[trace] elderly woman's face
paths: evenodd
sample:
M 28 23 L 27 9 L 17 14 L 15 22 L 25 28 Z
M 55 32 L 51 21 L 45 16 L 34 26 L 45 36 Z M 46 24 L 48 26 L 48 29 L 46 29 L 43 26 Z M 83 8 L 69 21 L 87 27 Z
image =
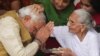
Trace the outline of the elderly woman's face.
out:
M 70 1 L 68 0 L 52 0 L 52 2 L 54 6 L 57 10 L 63 10 L 64 9 L 69 5 Z
M 69 18 L 68 24 L 67 24 L 69 28 L 69 31 L 73 33 L 77 33 L 80 32 L 82 27 L 80 26 L 82 26 L 78 19 L 79 19 L 79 15 L 75 14 L 77 13 L 72 13 L 70 17 Z

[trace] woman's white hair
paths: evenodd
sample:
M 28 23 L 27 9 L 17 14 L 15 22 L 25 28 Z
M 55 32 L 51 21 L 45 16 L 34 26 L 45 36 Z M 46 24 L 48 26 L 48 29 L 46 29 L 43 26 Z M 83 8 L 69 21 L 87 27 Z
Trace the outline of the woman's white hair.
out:
M 78 16 L 79 14 L 79 22 L 86 25 L 88 29 L 93 28 L 95 26 L 95 22 L 92 18 L 91 16 L 86 10 L 82 9 L 78 9 L 74 11 Z
M 26 7 L 24 7 L 19 10 L 19 15 L 22 17 L 26 17 L 24 16 L 29 15 L 33 21 L 35 21 L 40 20 L 45 22 L 46 17 L 45 17 L 44 13 L 36 14 L 33 10 L 32 12 L 32 8 L 28 6 Z M 35 6 L 33 5 L 32 5 L 30 6 Z

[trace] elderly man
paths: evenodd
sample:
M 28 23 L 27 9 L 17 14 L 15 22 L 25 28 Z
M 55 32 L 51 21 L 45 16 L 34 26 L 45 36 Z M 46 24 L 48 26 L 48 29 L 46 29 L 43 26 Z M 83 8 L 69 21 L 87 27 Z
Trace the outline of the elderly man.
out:
M 19 10 L 19 15 L 14 11 L 10 11 L 5 14 L 1 16 L 0 17 L 0 56 L 31 56 L 35 55 L 36 52 L 41 44 L 42 44 L 47 40 L 48 36 L 48 35 L 47 33 L 44 38 L 44 35 L 43 38 L 41 33 L 39 33 L 39 32 L 46 33 L 47 31 L 46 29 L 45 32 L 43 31 L 39 31 L 38 34 L 37 34 L 35 39 L 32 41 L 32 39 L 31 35 L 34 35 L 35 37 L 35 35 L 40 28 L 45 24 L 45 17 L 43 13 L 42 12 L 40 13 L 39 11 L 39 13 L 32 8 L 33 6 L 34 8 L 34 5 L 30 5 L 32 6 L 25 7 Z M 52 23 L 51 21 L 50 23 Z
M 56 37 L 57 41 L 61 44 L 62 48 L 53 49 L 52 52 L 61 56 L 100 56 L 99 53 L 99 47 L 97 37 L 98 39 L 96 31 L 93 29 L 93 26 L 92 19 L 89 13 L 86 11 L 82 9 L 78 9 L 80 10 L 75 10 L 71 15 L 69 18 L 68 25 L 69 26 L 58 26 L 54 27 L 53 33 L 50 35 Z M 53 27 L 52 25 L 54 24 L 51 24 L 51 28 Z

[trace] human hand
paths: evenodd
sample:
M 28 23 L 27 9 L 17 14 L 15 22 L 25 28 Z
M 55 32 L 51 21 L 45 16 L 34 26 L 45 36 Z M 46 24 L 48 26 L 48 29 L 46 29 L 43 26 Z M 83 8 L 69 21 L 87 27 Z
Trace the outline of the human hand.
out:
M 44 9 L 42 5 L 38 4 L 34 4 L 29 6 L 28 7 L 32 9 L 31 11 L 37 14 L 43 13 L 44 11 Z
M 48 23 L 38 31 L 36 35 L 36 39 L 40 40 L 42 44 L 46 42 L 46 41 L 50 35 L 53 29 L 54 25 L 54 23 L 50 21 L 49 23 Z
M 53 53 L 58 56 L 75 56 L 77 55 L 73 52 L 72 51 L 71 49 L 67 48 L 55 48 L 52 50 L 52 54 Z

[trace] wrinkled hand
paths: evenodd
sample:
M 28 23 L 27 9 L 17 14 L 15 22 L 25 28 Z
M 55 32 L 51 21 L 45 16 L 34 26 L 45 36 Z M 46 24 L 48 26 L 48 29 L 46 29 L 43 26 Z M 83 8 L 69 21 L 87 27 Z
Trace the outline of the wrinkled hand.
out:
M 50 35 L 53 29 L 54 25 L 54 23 L 50 21 L 47 25 L 43 27 L 37 32 L 36 37 L 36 38 L 42 42 L 42 44 L 46 42 L 46 41 Z
M 58 48 L 53 51 L 51 52 L 57 55 L 58 56 L 76 56 L 76 54 L 75 53 L 70 50 L 72 49 L 66 48 Z

